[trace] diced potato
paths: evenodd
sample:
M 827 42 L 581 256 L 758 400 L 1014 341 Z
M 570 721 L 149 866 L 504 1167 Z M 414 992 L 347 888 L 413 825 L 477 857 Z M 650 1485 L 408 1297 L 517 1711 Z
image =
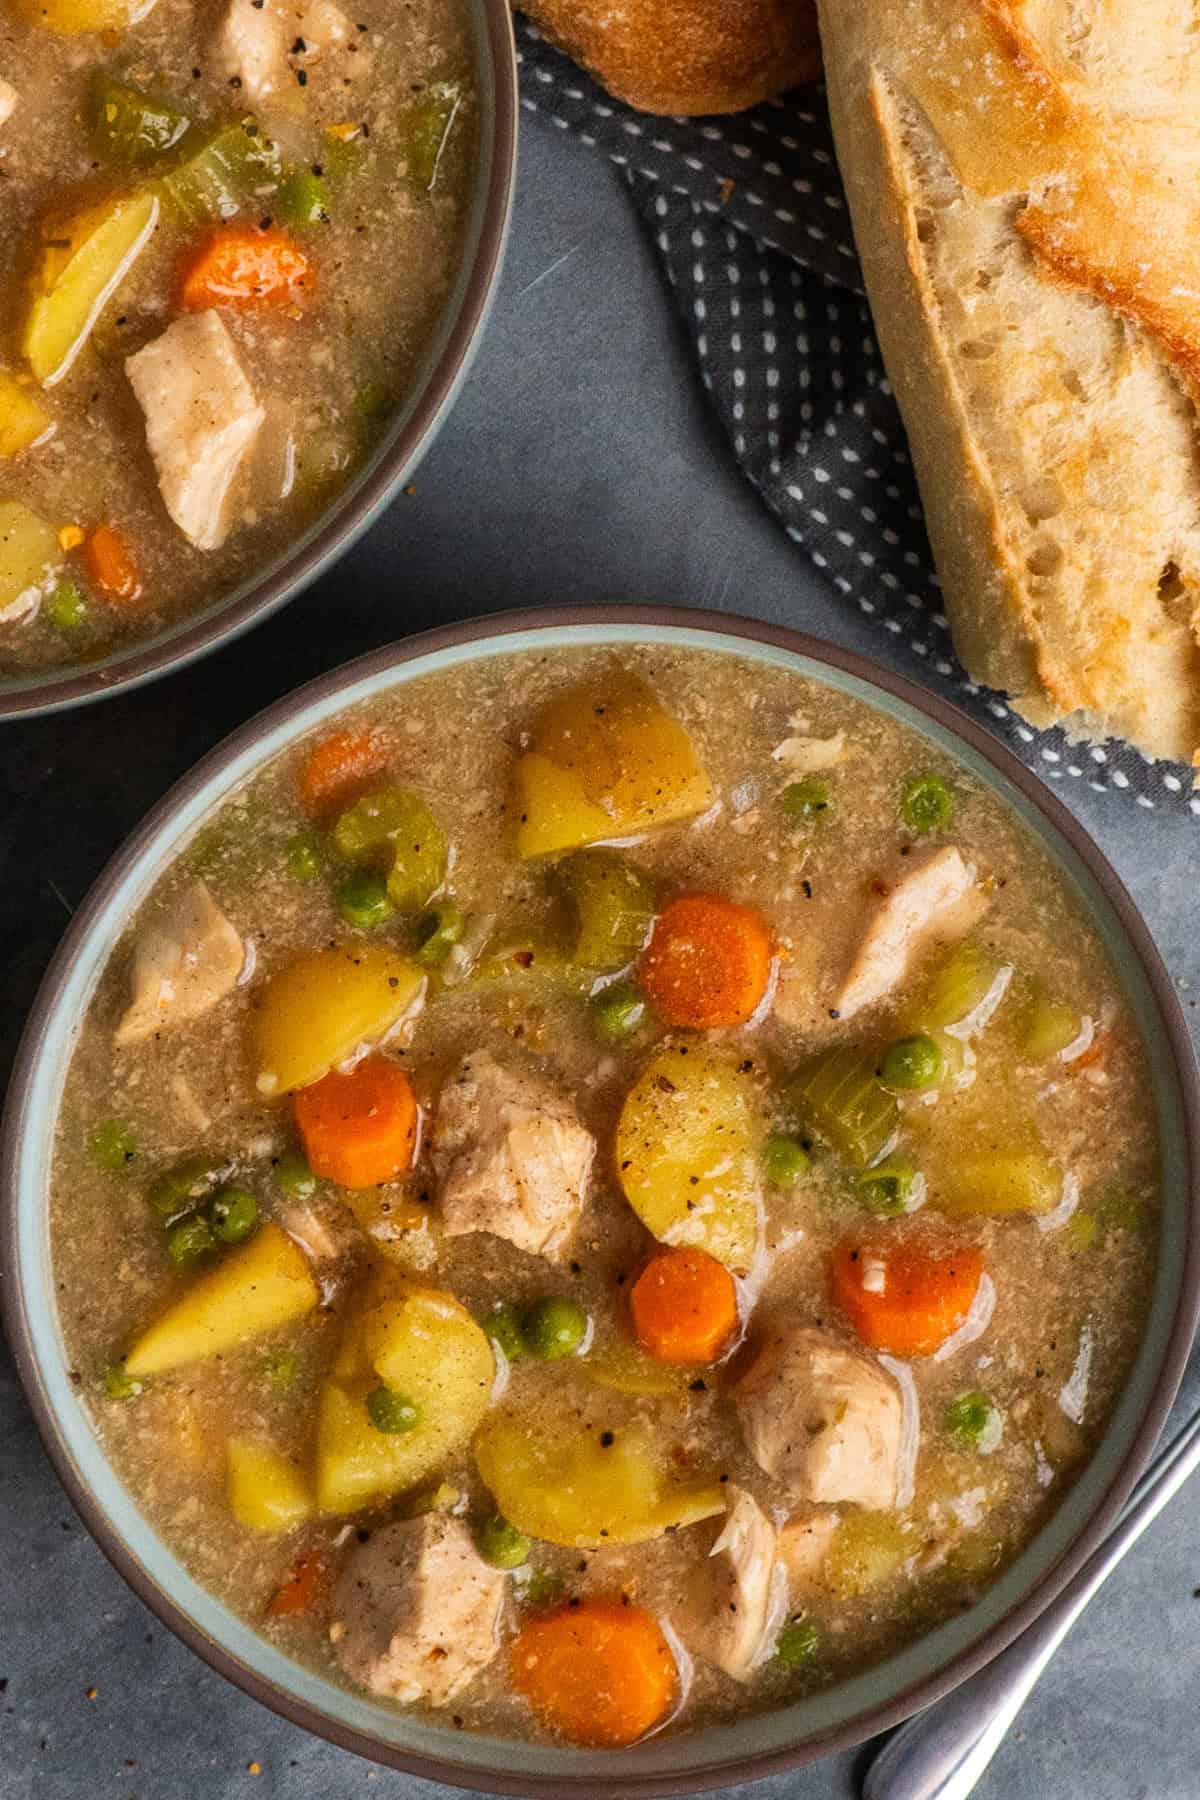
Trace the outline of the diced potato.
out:
M 637 1420 L 615 1430 L 610 1445 L 602 1445 L 598 1431 L 583 1432 L 574 1418 L 561 1415 L 548 1422 L 540 1413 L 525 1415 L 514 1409 L 491 1415 L 474 1441 L 477 1469 L 504 1517 L 525 1534 L 572 1548 L 644 1541 L 725 1511 L 724 1491 L 715 1478 L 683 1484 L 666 1464 L 663 1449 L 645 1423 Z
M 258 1091 L 265 1095 L 279 1094 L 314 1083 L 362 1044 L 376 1042 L 413 1006 L 421 993 L 424 977 L 418 966 L 386 945 L 348 944 L 300 954 L 265 982 L 252 1022 L 252 1043 Z
M 619 1175 L 627 1199 L 648 1229 L 664 1243 L 696 1245 L 730 1268 L 746 1271 L 753 1261 L 760 1234 L 762 1205 L 759 1158 L 764 1126 L 754 1087 L 737 1062 L 699 1043 L 667 1046 L 654 1057 L 626 1098 L 617 1127 L 616 1152 Z
M 196 1280 L 136 1342 L 124 1362 L 127 1371 L 134 1379 L 160 1374 L 193 1361 L 233 1349 L 240 1344 L 308 1314 L 319 1304 L 320 1294 L 309 1264 L 296 1244 L 272 1223 L 265 1223 L 247 1243 L 229 1252 L 216 1266 Z
M 495 1361 L 489 1340 L 473 1318 L 450 1294 L 415 1285 L 390 1265 L 376 1268 L 353 1311 L 330 1376 L 320 1392 L 317 1432 L 317 1500 L 322 1514 L 343 1514 L 381 1503 L 439 1473 L 443 1463 L 466 1445 L 486 1412 L 495 1375 Z M 375 1428 L 367 1409 L 367 1396 L 382 1385 L 418 1408 L 417 1424 L 405 1433 L 387 1433 Z
M 0 501 L 0 618 L 17 618 L 34 609 L 39 597 L 47 591 L 64 560 L 55 529 L 18 501 Z
M 942 1210 L 963 1215 L 1001 1216 L 1016 1213 L 1042 1214 L 1052 1211 L 1062 1197 L 1063 1171 L 1040 1151 L 1014 1150 L 964 1156 L 951 1161 L 947 1183 L 939 1186 L 936 1199 Z
M 715 793 L 686 732 L 641 679 L 619 669 L 590 680 L 551 703 L 535 725 L 529 751 L 519 759 L 515 773 L 518 854 L 524 858 L 545 855 L 686 820 L 706 811 Z
M 13 458 L 31 446 L 48 431 L 52 423 L 51 416 L 35 393 L 22 386 L 10 375 L 0 370 L 0 459 Z
M 269 1444 L 243 1437 L 234 1437 L 227 1442 L 227 1492 L 230 1509 L 235 1519 L 248 1529 L 266 1533 L 286 1532 L 310 1518 L 315 1507 L 306 1477 L 292 1460 Z
M 33 281 L 33 297 L 24 326 L 22 346 L 35 377 L 46 386 L 53 385 L 67 373 L 105 306 L 151 236 L 158 219 L 159 202 L 153 191 L 147 190 L 94 205 L 68 219 L 47 220 L 42 226 L 40 259 Z
M 155 0 L 17 0 L 19 10 L 34 23 L 62 35 L 105 32 L 120 33 L 151 11 Z
M 895 1579 L 919 1546 L 919 1539 L 905 1533 L 897 1520 L 887 1513 L 855 1511 L 843 1519 L 832 1536 L 824 1565 L 824 1582 L 841 1599 L 861 1597 Z

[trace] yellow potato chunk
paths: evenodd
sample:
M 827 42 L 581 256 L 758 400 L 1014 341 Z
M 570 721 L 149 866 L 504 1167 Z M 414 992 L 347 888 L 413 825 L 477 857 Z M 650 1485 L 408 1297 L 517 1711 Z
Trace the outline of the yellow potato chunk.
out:
M 13 458 L 31 446 L 46 433 L 53 422 L 50 415 L 36 394 L 21 386 L 11 375 L 0 370 L 0 459 Z
M 439 1473 L 446 1460 L 465 1447 L 486 1412 L 495 1376 L 495 1361 L 489 1340 L 473 1318 L 450 1294 L 413 1284 L 391 1265 L 379 1265 L 355 1305 L 333 1368 L 320 1393 L 317 1430 L 317 1501 L 322 1514 L 345 1514 L 378 1504 Z M 409 1402 L 418 1415 L 413 1428 L 395 1433 L 377 1429 L 367 1408 L 367 1397 L 381 1387 Z
M 561 1415 L 548 1421 L 541 1411 L 525 1413 L 515 1409 L 490 1415 L 475 1439 L 477 1469 L 504 1517 L 525 1534 L 572 1548 L 645 1541 L 725 1510 L 724 1490 L 715 1478 L 681 1483 L 665 1463 L 664 1451 L 645 1421 L 634 1420 L 611 1431 L 612 1443 L 602 1444 L 600 1431 L 583 1431 L 576 1418 Z
M 514 775 L 518 854 L 523 858 L 542 856 L 683 821 L 706 811 L 715 793 L 685 730 L 641 679 L 619 668 L 591 679 L 552 702 L 535 725 L 529 750 L 518 761 Z
M 229 1252 L 213 1269 L 198 1278 L 135 1343 L 124 1363 L 133 1378 L 155 1375 L 222 1352 L 304 1316 L 317 1307 L 321 1295 L 308 1263 L 297 1245 L 272 1223 L 265 1223 L 247 1243 Z
M 314 1506 L 307 1480 L 295 1462 L 267 1443 L 243 1437 L 233 1437 L 227 1442 L 227 1498 L 234 1518 L 248 1529 L 265 1533 L 283 1533 L 312 1517 Z
M 939 1186 L 935 1200 L 942 1210 L 960 1215 L 1001 1216 L 1018 1213 L 1043 1214 L 1052 1211 L 1062 1197 L 1063 1173 L 1043 1152 L 1015 1150 L 965 1156 L 951 1163 L 946 1187 Z
M 155 0 L 17 0 L 19 10 L 32 22 L 61 35 L 106 32 L 121 32 L 143 17 L 152 9 Z
M 55 529 L 27 507 L 16 501 L 0 501 L 0 612 L 15 618 L 34 609 L 38 596 L 46 592 L 64 559 Z
M 258 1092 L 270 1096 L 310 1085 L 347 1057 L 361 1044 L 375 1042 L 411 1008 L 421 992 L 424 977 L 417 965 L 384 944 L 349 944 L 302 953 L 269 978 L 261 991 L 250 1029 Z
M 834 1531 L 824 1563 L 824 1581 L 833 1593 L 843 1599 L 862 1597 L 896 1579 L 919 1542 L 910 1534 L 906 1535 L 900 1523 L 889 1514 L 855 1510 L 843 1519 Z
M 107 303 L 147 243 L 158 220 L 159 202 L 154 192 L 146 191 L 96 204 L 67 219 L 46 220 L 41 231 L 41 252 L 32 285 L 32 299 L 24 326 L 22 349 L 36 378 L 45 386 L 53 385 L 67 373 Z
M 665 1244 L 698 1246 L 734 1271 L 749 1269 L 758 1244 L 762 1215 L 760 1157 L 764 1127 L 755 1089 L 736 1061 L 702 1044 L 669 1045 L 656 1054 L 626 1098 L 617 1126 L 616 1155 L 620 1180 L 629 1203 L 653 1235 Z

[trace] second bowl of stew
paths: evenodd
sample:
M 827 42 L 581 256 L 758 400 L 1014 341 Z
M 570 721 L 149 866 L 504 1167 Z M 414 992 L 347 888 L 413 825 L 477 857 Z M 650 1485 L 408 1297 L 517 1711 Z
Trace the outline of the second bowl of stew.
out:
M 75 920 L 29 1028 L 7 1117 L 9 1329 L 54 1460 L 107 1552 L 177 1631 L 252 1692 L 338 1742 L 445 1780 L 525 1793 L 579 1783 L 598 1793 L 715 1785 L 864 1736 L 934 1698 L 1010 1639 L 1090 1550 L 1138 1473 L 1169 1404 L 1195 1324 L 1194 1066 L 1168 982 L 1124 890 L 1068 816 L 1005 752 L 946 708 L 829 650 L 749 622 L 626 611 L 481 624 L 375 654 L 278 705 L 207 760 L 146 823 Z
M 0 142 L 5 194 L 0 243 L 0 717 L 92 699 L 186 661 L 278 606 L 349 544 L 409 475 L 454 395 L 487 311 L 505 233 L 515 154 L 515 61 L 504 0 L 363 0 L 351 13 L 332 0 L 14 0 L 0 25 Z

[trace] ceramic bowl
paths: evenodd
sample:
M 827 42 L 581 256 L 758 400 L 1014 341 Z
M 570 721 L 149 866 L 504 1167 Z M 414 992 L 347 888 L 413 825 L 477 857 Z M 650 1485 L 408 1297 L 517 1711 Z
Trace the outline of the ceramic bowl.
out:
M 449 296 L 409 383 L 406 397 L 372 455 L 336 499 L 287 549 L 246 581 L 152 637 L 133 643 L 99 661 L 0 677 L 0 719 L 54 711 L 86 703 L 141 684 L 191 662 L 247 630 L 296 596 L 354 544 L 409 480 L 447 417 L 472 361 L 488 316 L 501 269 L 515 178 L 518 100 L 515 48 L 508 0 L 463 0 L 471 31 L 479 120 L 478 146 L 459 269 Z
M 291 1720 L 361 1754 L 450 1784 L 528 1796 L 579 1792 L 594 1800 L 713 1787 L 756 1777 L 863 1739 L 927 1705 L 978 1668 L 1026 1626 L 1097 1545 L 1145 1464 L 1167 1414 L 1194 1332 L 1200 1276 L 1196 1182 L 1198 1080 L 1184 1022 L 1149 933 L 1115 874 L 1063 805 L 997 742 L 944 702 L 841 651 L 753 621 L 697 612 L 609 608 L 514 615 L 443 630 L 378 651 L 301 689 L 234 734 L 165 797 L 109 866 L 78 913 L 46 977 L 21 1045 L 4 1121 L 2 1155 L 4 1301 L 10 1341 L 48 1451 L 77 1509 L 116 1567 L 167 1625 L 221 1672 Z M 977 1604 L 867 1671 L 778 1710 L 607 1754 L 456 1733 L 342 1690 L 287 1658 L 201 1589 L 153 1532 L 103 1454 L 67 1372 L 58 1326 L 47 1227 L 47 1191 L 56 1112 L 79 1025 L 103 967 L 129 919 L 182 846 L 233 791 L 300 737 L 353 703 L 394 691 L 426 673 L 519 650 L 645 643 L 683 645 L 789 668 L 857 697 L 914 730 L 953 758 L 1014 810 L 1059 866 L 1107 946 L 1147 1045 L 1152 1094 L 1163 1150 L 1163 1210 L 1158 1271 L 1143 1342 L 1100 1446 L 1044 1529 Z

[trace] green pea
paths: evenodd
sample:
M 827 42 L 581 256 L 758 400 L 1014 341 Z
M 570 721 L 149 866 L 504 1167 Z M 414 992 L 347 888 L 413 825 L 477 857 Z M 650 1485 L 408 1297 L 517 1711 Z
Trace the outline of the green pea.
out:
M 764 1168 L 768 1181 L 777 1188 L 790 1189 L 801 1181 L 811 1166 L 811 1159 L 808 1151 L 798 1137 L 776 1131 L 767 1138 L 763 1153 Z
M 809 776 L 790 784 L 783 790 L 782 803 L 784 812 L 790 819 L 803 820 L 830 817 L 835 810 L 835 803 L 828 782 L 818 777 Z
M 924 1181 L 911 1161 L 902 1155 L 889 1158 L 858 1176 L 856 1184 L 861 1200 L 873 1212 L 882 1216 L 899 1216 L 917 1210 L 924 1199 Z
M 630 1037 L 640 1029 L 647 1017 L 647 1004 L 644 997 L 632 983 L 619 982 L 605 988 L 591 998 L 590 1007 L 593 1029 L 602 1040 L 609 1043 L 618 1043 Z
M 67 578 L 59 582 L 43 604 L 43 615 L 56 630 L 70 633 L 86 624 L 89 614 L 87 601 L 77 584 Z
M 298 1359 L 295 1353 L 289 1350 L 280 1350 L 271 1353 L 266 1359 L 265 1366 L 268 1381 L 274 1393 L 281 1394 L 288 1392 L 294 1384 L 298 1370 Z
M 209 1212 L 213 1233 L 224 1244 L 235 1244 L 243 1242 L 254 1232 L 258 1223 L 258 1205 L 254 1194 L 245 1189 L 226 1188 L 213 1199 Z
M 535 1303 L 524 1315 L 522 1322 L 522 1335 L 530 1354 L 541 1360 L 556 1360 L 576 1354 L 583 1342 L 588 1328 L 588 1317 L 579 1305 L 567 1298 L 552 1296 Z
M 527 1350 L 520 1315 L 514 1306 L 504 1305 L 496 1308 L 482 1320 L 483 1329 L 495 1347 L 499 1349 L 510 1363 L 525 1357 Z
M 999 1444 L 1003 1429 L 1003 1414 L 987 1394 L 979 1391 L 963 1393 L 947 1406 L 943 1420 L 946 1431 L 962 1448 L 976 1450 L 984 1454 L 990 1453 Z
M 108 1398 L 115 1400 L 127 1400 L 141 1394 L 144 1385 L 130 1376 L 123 1362 L 117 1362 L 110 1365 L 105 1369 L 102 1380 L 103 1389 Z
M 321 874 L 325 859 L 321 840 L 315 832 L 300 833 L 290 839 L 286 847 L 285 857 L 288 873 L 295 880 L 308 883 L 315 879 Z
M 416 960 L 425 967 L 436 967 L 445 962 L 454 946 L 461 940 L 465 929 L 465 918 L 460 908 L 452 902 L 446 902 L 422 917 L 417 926 Z
M 913 831 L 922 834 L 944 829 L 951 819 L 954 809 L 954 796 L 947 782 L 937 774 L 928 773 L 912 777 L 905 785 L 900 800 L 900 815 L 904 824 Z
M 531 1540 L 498 1514 L 494 1514 L 480 1523 L 476 1533 L 476 1545 L 483 1560 L 497 1568 L 509 1570 L 520 1567 L 527 1562 L 532 1548 Z
M 395 909 L 388 895 L 386 879 L 379 873 L 364 870 L 351 874 L 338 890 L 337 903 L 342 916 L 352 925 L 364 930 L 376 927 L 391 917 Z
M 820 1639 L 816 1626 L 799 1618 L 786 1624 L 779 1633 L 775 1647 L 775 1661 L 787 1670 L 796 1670 L 810 1662 L 819 1651 Z
M 194 1214 L 173 1225 L 167 1235 L 166 1247 L 168 1256 L 175 1267 L 181 1270 L 193 1268 L 205 1260 L 216 1248 L 216 1242 L 210 1222 L 201 1215 Z
M 880 1075 L 885 1087 L 908 1091 L 921 1091 L 935 1087 L 942 1078 L 944 1064 L 941 1050 L 933 1038 L 923 1033 L 898 1040 L 889 1046 L 882 1059 Z
M 274 207 L 287 224 L 295 228 L 329 223 L 329 194 L 325 181 L 311 170 L 297 170 L 285 179 L 276 193 Z
M 276 1162 L 274 1172 L 276 1181 L 283 1194 L 292 1200 L 309 1200 L 317 1190 L 318 1182 L 305 1157 L 300 1152 L 290 1151 L 283 1154 Z
M 224 1170 L 230 1165 L 226 1162 L 198 1154 L 187 1158 L 157 1177 L 147 1191 L 147 1203 L 159 1217 L 169 1222 L 192 1210 L 207 1196 Z
M 99 1124 L 93 1132 L 91 1143 L 93 1155 L 101 1168 L 114 1172 L 126 1171 L 137 1155 L 137 1144 L 131 1129 L 121 1121 L 113 1119 Z
M 368 1416 L 375 1429 L 386 1435 L 401 1435 L 413 1431 L 421 1421 L 421 1409 L 417 1404 L 403 1395 L 385 1386 L 380 1386 L 371 1391 L 366 1398 L 365 1405 Z

